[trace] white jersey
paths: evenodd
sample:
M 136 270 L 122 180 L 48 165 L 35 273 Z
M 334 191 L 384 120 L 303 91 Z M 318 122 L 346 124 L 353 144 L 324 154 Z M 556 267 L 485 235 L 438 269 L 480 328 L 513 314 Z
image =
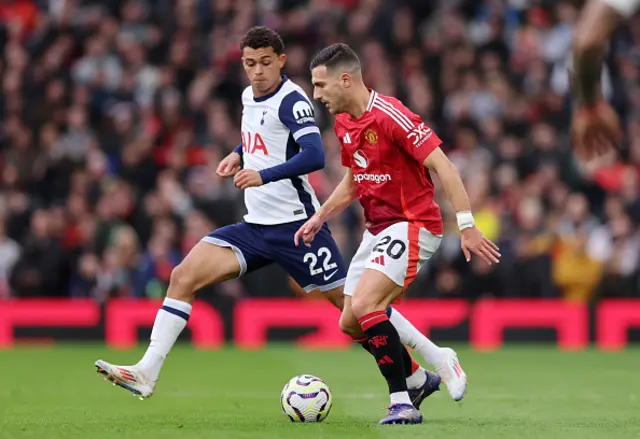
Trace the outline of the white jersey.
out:
M 283 76 L 283 81 L 277 90 L 263 97 L 255 98 L 251 87 L 247 87 L 242 94 L 243 111 L 242 120 L 243 168 L 259 171 L 279 165 L 287 161 L 300 151 L 297 140 L 308 133 L 321 133 L 315 122 L 313 108 L 303 89 Z M 266 225 L 282 224 L 306 219 L 313 215 L 320 205 L 306 175 L 264 184 L 259 187 L 252 187 L 245 190 L 245 202 L 248 213 L 244 216 L 245 222 Z
M 636 12 L 640 9 L 640 0 L 602 0 L 607 4 L 617 11 L 621 15 L 626 18 L 630 17 Z

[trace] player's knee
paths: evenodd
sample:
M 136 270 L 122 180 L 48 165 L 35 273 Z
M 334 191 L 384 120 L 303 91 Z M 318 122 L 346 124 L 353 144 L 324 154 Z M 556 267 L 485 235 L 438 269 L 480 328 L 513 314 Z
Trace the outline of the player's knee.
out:
M 373 312 L 384 310 L 384 306 L 381 304 L 374 301 L 370 300 L 366 297 L 356 295 L 352 299 L 351 304 L 351 308 L 354 315 L 359 319 Z
M 352 338 L 358 338 L 362 333 L 361 329 L 357 321 L 357 319 L 353 318 L 353 314 L 349 315 L 343 313 L 340 318 L 339 324 L 341 331 Z
M 183 300 L 187 299 L 195 294 L 195 287 L 197 280 L 192 270 L 190 270 L 186 264 L 182 263 L 173 268 L 170 277 L 170 288 L 168 289 L 167 296 L 174 299 Z

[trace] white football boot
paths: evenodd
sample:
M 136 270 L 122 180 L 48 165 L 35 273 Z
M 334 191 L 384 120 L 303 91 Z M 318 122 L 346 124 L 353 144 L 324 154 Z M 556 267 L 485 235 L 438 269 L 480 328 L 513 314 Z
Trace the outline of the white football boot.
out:
M 467 376 L 466 374 L 460 365 L 456 352 L 450 348 L 442 348 L 442 356 L 439 364 L 434 364 L 437 372 L 446 386 L 450 395 L 455 401 L 459 401 L 464 398 L 467 386 Z
M 147 379 L 141 371 L 135 366 L 120 366 L 110 364 L 102 360 L 97 360 L 95 364 L 98 373 L 103 375 L 105 380 L 111 381 L 113 385 L 117 385 L 129 391 L 140 398 L 141 400 L 152 396 L 154 392 L 155 382 Z

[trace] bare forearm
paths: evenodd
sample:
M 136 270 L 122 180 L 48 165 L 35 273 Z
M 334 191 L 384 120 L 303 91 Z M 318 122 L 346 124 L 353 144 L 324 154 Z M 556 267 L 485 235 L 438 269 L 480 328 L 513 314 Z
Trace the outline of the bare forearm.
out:
M 593 48 L 580 54 L 576 54 L 574 62 L 575 68 L 573 75 L 573 84 L 574 94 L 577 104 L 581 106 L 590 106 L 597 102 L 600 97 L 600 75 L 602 64 L 603 50 L 599 48 Z
M 438 173 L 440 179 L 444 190 L 447 197 L 456 212 L 471 212 L 471 207 L 467 192 L 457 169 L 453 164 L 448 164 L 447 169 Z
M 349 171 L 331 195 L 318 211 L 317 215 L 325 221 L 329 220 L 332 217 L 342 211 L 352 203 L 356 196 L 356 189 L 350 172 Z
M 430 153 L 423 163 L 424 166 L 437 174 L 441 182 L 446 195 L 448 199 L 453 206 L 456 212 L 463 212 L 472 211 L 467 193 L 459 173 L 455 165 L 447 158 L 442 149 L 438 147 Z
M 600 0 L 590 0 L 584 9 L 575 31 L 573 44 L 574 70 L 572 79 L 574 92 L 578 105 L 585 106 L 593 105 L 600 97 L 600 79 L 606 43 L 611 34 L 621 20 L 619 14 L 609 6 Z

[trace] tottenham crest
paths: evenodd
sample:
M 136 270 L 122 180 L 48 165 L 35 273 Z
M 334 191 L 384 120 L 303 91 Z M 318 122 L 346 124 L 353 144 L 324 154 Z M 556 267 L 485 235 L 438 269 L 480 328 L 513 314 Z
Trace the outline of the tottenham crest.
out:
M 372 145 L 378 144 L 377 143 L 378 139 L 378 135 L 377 134 L 373 129 L 369 128 L 364 133 L 364 137 L 366 141 Z

